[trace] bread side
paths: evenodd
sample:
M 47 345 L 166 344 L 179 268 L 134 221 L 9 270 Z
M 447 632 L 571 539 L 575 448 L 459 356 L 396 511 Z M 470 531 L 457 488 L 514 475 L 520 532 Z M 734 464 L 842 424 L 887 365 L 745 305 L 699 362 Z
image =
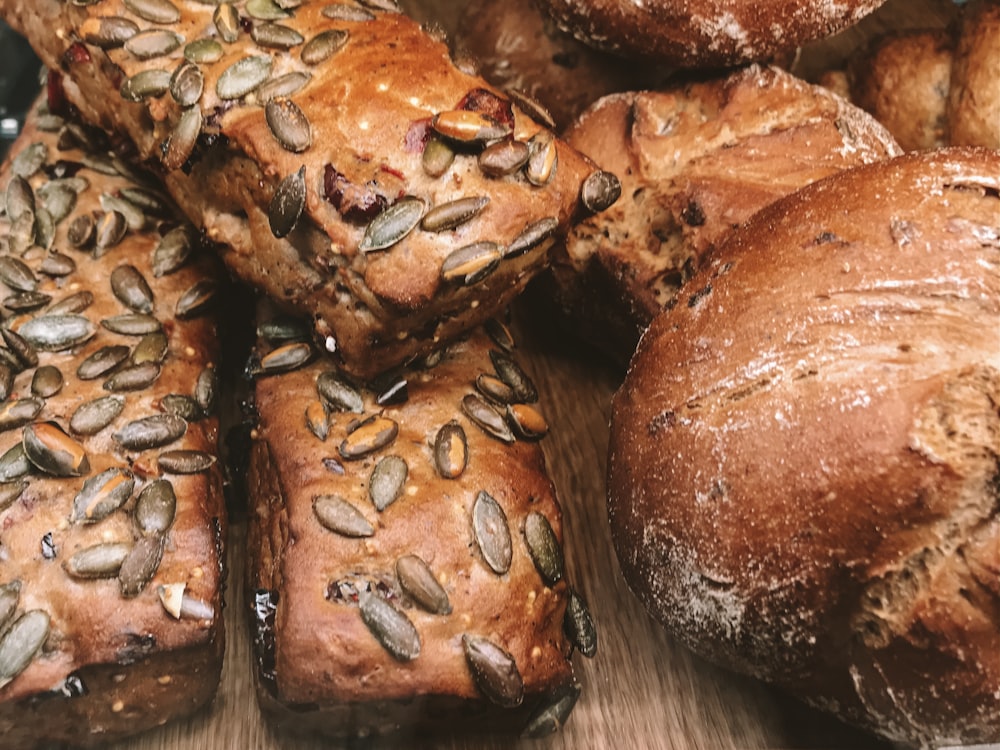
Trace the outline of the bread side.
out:
M 223 645 L 221 585 L 226 523 L 218 469 L 214 466 L 218 426 L 207 406 L 217 349 L 215 321 L 208 311 L 219 281 L 216 259 L 194 247 L 193 232 L 175 222 L 169 201 L 138 173 L 100 146 L 100 135 L 44 111 L 33 115 L 0 172 L 0 303 L 4 308 L 4 348 L 0 349 L 0 476 L 0 733 L 8 747 L 28 748 L 56 743 L 102 745 L 194 711 L 211 700 L 219 682 Z M 209 464 L 194 474 L 184 460 Z
M 1000 313 L 998 155 L 983 149 L 955 149 L 903 157 L 848 171 L 811 185 L 763 210 L 730 238 L 646 332 L 614 403 L 609 470 L 609 509 L 616 549 L 631 587 L 670 631 L 708 659 L 780 685 L 799 697 L 899 743 L 926 746 L 996 741 L 1000 721 L 996 696 L 1000 686 L 1000 588 L 1000 529 L 997 493 L 1000 385 L 996 322 Z

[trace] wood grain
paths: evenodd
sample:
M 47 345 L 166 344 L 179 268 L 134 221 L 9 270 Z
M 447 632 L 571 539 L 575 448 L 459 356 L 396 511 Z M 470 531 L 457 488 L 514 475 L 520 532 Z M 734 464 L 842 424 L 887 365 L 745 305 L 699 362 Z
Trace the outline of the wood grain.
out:
M 599 629 L 600 649 L 592 661 L 576 655 L 576 668 L 584 693 L 563 732 L 541 742 L 447 736 L 424 740 L 403 735 L 368 747 L 447 748 L 477 750 L 514 747 L 577 750 L 581 748 L 619 748 L 623 750 L 766 748 L 885 748 L 889 747 L 754 680 L 725 672 L 696 657 L 671 638 L 645 613 L 622 579 L 611 543 L 606 517 L 604 479 L 610 397 L 623 373 L 550 323 L 551 316 L 536 300 L 526 299 L 514 308 L 522 359 L 534 377 L 552 433 L 542 442 L 564 511 L 568 574 L 591 608 Z M 326 741 L 275 735 L 259 713 L 254 696 L 242 584 L 245 520 L 237 507 L 231 527 L 227 620 L 228 647 L 221 688 L 214 704 L 197 715 L 114 746 L 113 750 L 157 750 L 250 748 L 264 750 L 316 750 L 332 746 Z M 837 65 L 870 36 L 903 27 L 947 24 L 955 11 L 948 0 L 894 0 L 859 26 L 805 49 L 796 69 L 805 77 L 813 77 L 828 65 Z M 446 3 L 442 23 L 459 15 L 453 4 Z M 434 2 L 420 3 L 424 17 L 433 17 Z

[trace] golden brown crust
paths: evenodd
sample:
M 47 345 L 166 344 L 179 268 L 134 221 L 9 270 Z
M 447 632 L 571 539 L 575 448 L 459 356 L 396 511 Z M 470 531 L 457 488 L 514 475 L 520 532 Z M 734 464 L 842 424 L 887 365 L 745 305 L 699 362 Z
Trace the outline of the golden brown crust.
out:
M 963 15 L 962 28 L 955 54 L 951 88 L 947 105 L 951 145 L 981 146 L 1000 150 L 1000 92 L 996 83 L 1000 78 L 1000 4 L 994 0 L 981 0 L 968 6 Z
M 487 177 L 476 162 L 482 144 L 462 149 L 440 178 L 426 174 L 421 159 L 435 114 L 463 109 L 484 113 L 512 128 L 512 138 L 525 143 L 543 129 L 479 78 L 463 74 L 450 61 L 447 48 L 399 13 L 375 11 L 369 21 L 337 20 L 323 15 L 328 6 L 369 13 L 357 4 L 303 3 L 275 24 L 303 37 L 286 52 L 255 43 L 240 24 L 233 44 L 222 44 L 220 60 L 195 64 L 204 79 L 203 94 L 192 107 L 201 107 L 203 135 L 187 167 L 165 172 L 166 185 L 186 213 L 215 240 L 224 243 L 223 257 L 234 272 L 285 305 L 314 318 L 319 337 L 353 372 L 367 377 L 430 350 L 500 310 L 547 261 L 550 242 L 541 242 L 521 254 L 507 254 L 489 276 L 466 284 L 442 278 L 443 261 L 455 250 L 480 241 L 496 242 L 505 251 L 532 222 L 551 217 L 559 222 L 555 234 L 564 233 L 574 212 L 581 211 L 580 186 L 594 165 L 557 141 L 558 165 L 550 181 L 540 187 L 529 183 L 521 169 L 508 176 Z M 29 3 L 7 0 L 1 5 L 10 23 L 24 33 L 50 67 L 66 74 L 66 94 L 88 119 L 132 138 L 142 158 L 158 160 L 162 149 L 183 141 L 178 135 L 182 109 L 171 92 L 132 104 L 114 93 L 135 75 L 149 70 L 176 71 L 188 43 L 220 40 L 211 4 L 178 1 L 179 21 L 167 24 L 148 23 L 116 0 L 85 7 L 51 0 Z M 309 123 L 312 144 L 294 153 L 273 135 L 257 92 L 232 100 L 226 89 L 233 65 L 245 58 L 261 59 L 274 79 L 288 73 L 309 73 L 311 80 L 289 98 Z M 389 248 L 364 253 L 359 248 L 367 226 L 382 208 L 407 194 L 421 198 L 429 208 L 463 197 L 486 195 L 491 201 L 481 214 L 456 229 L 437 233 L 418 228 Z M 165 55 L 141 61 L 126 47 L 103 48 L 78 42 L 104 16 L 119 16 L 141 28 L 182 34 L 184 44 Z M 271 211 L 277 187 L 304 167 L 305 195 L 302 215 L 294 222 L 295 211 Z M 313 65 L 301 61 L 306 47 L 320 32 L 347 32 L 346 42 L 326 59 Z M 240 10 L 241 22 L 257 36 L 269 24 Z M 276 233 L 272 229 L 275 216 L 289 220 Z
M 0 215 L 0 243 L 6 268 L 25 262 L 35 281 L 27 283 L 6 273 L 0 285 L 0 298 L 9 312 L 21 287 L 46 296 L 37 308 L 11 314 L 4 326 L 34 341 L 29 326 L 44 324 L 51 308 L 75 293 L 91 293 L 94 301 L 79 312 L 94 332 L 85 342 L 48 351 L 37 345 L 38 365 L 13 366 L 8 355 L 1 367 L 18 370 L 3 408 L 36 395 L 31 385 L 39 367 L 58 367 L 64 382 L 24 428 L 14 424 L 0 432 L 0 456 L 27 440 L 31 425 L 55 424 L 87 453 L 87 466 L 81 476 L 62 478 L 43 472 L 45 452 L 22 473 L 4 464 L 4 503 L 0 511 L 0 585 L 20 581 L 18 614 L 40 609 L 50 616 L 49 633 L 41 650 L 21 674 L 0 689 L 0 731 L 25 742 L 66 741 L 83 744 L 104 743 L 189 712 L 211 699 L 218 683 L 222 651 L 221 591 L 225 518 L 218 467 L 191 475 L 169 474 L 157 464 L 163 451 L 192 450 L 215 455 L 218 427 L 214 415 L 191 416 L 178 439 L 144 448 L 120 437 L 134 420 L 165 415 L 167 394 L 193 396 L 199 376 L 217 360 L 215 317 L 201 313 L 185 319 L 176 313 L 181 297 L 198 283 L 218 284 L 218 266 L 206 251 L 195 252 L 183 267 L 156 278 L 151 261 L 163 233 L 175 226 L 168 201 L 151 185 L 106 151 L 81 148 L 73 133 L 89 136 L 86 130 L 47 113 L 33 116 L 0 173 L 8 213 Z M 100 322 L 132 311 L 111 291 L 113 273 L 130 265 L 145 279 L 152 293 L 151 315 L 160 321 L 167 345 L 155 381 L 139 390 L 112 390 L 108 381 L 134 361 L 130 359 L 100 376 L 83 379 L 77 367 L 98 350 L 117 345 L 132 359 L 139 337 L 113 333 Z M 144 539 L 162 535 L 162 559 L 136 595 L 124 596 L 118 577 L 87 581 L 68 574 L 71 557 L 94 544 L 119 542 L 137 550 Z M 93 524 L 74 519 L 75 500 L 85 483 L 114 467 L 125 471 L 136 485 L 122 506 Z M 134 515 L 138 495 L 157 478 L 169 479 L 176 496 L 176 513 L 165 532 L 141 528 Z M 128 214 L 136 223 L 117 243 L 95 249 L 95 239 L 76 248 L 69 239 L 75 222 L 90 216 L 100 225 Z M 71 418 L 83 403 L 110 395 L 125 401 L 119 416 L 89 436 L 71 428 Z M 160 601 L 158 586 L 183 583 L 187 597 L 204 605 L 200 617 L 172 617 Z M 24 235 L 10 185 L 25 177 L 35 200 L 35 232 Z M 132 189 L 160 202 L 164 208 L 141 210 L 122 197 Z M 67 189 L 73 196 L 66 216 L 52 215 Z M 106 694 L 101 687 L 116 679 L 126 686 Z M 38 163 L 29 165 L 26 156 L 37 149 Z M 23 250 L 25 235 L 35 240 Z
M 998 213 L 1000 156 L 985 149 L 951 149 L 905 156 L 842 173 L 812 185 L 766 208 L 733 234 L 644 335 L 623 387 L 614 397 L 609 470 L 609 506 L 615 544 L 627 579 L 651 611 L 676 635 L 709 659 L 776 683 L 804 699 L 902 743 L 935 745 L 993 741 L 1000 718 L 995 697 L 1000 687 L 1000 594 L 995 582 L 1000 563 L 997 491 L 1000 379 L 995 327 L 1000 308 Z

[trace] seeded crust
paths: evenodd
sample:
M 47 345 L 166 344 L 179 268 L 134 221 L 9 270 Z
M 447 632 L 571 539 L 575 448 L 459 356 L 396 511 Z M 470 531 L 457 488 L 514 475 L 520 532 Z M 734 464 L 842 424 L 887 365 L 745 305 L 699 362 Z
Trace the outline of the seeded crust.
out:
M 847 0 L 838 3 L 827 0 L 780 0 L 763 4 L 754 0 L 611 0 L 538 0 L 539 4 L 560 26 L 588 44 L 629 57 L 648 59 L 681 67 L 720 67 L 771 59 L 775 54 L 793 49 L 802 43 L 827 36 L 854 23 L 883 4 L 884 0 Z
M 402 14 L 374 10 L 370 21 L 339 21 L 321 15 L 331 3 L 311 2 L 294 9 L 280 24 L 299 31 L 306 40 L 325 30 L 347 30 L 348 42 L 322 63 L 310 67 L 300 60 L 302 44 L 283 52 L 256 45 L 244 29 L 218 62 L 200 65 L 205 81 L 201 102 L 204 136 L 188 164 L 163 174 L 168 189 L 186 214 L 214 240 L 223 243 L 223 258 L 235 274 L 285 305 L 313 318 L 318 337 L 352 373 L 368 377 L 430 350 L 502 309 L 547 262 L 551 238 L 516 257 L 506 257 L 486 279 L 469 284 L 441 280 L 442 263 L 452 251 L 479 241 L 497 242 L 504 250 L 533 222 L 555 217 L 561 235 L 577 210 L 582 182 L 594 169 L 591 162 L 557 142 L 558 167 L 544 188 L 529 184 L 522 173 L 487 178 L 477 164 L 477 148 L 465 149 L 440 179 L 427 176 L 420 162 L 433 115 L 465 107 L 513 120 L 513 136 L 527 142 L 542 128 L 478 78 L 461 73 L 449 60 L 447 48 Z M 80 7 L 72 2 L 4 0 L 0 8 L 12 26 L 24 33 L 48 66 L 65 74 L 65 93 L 87 119 L 131 138 L 143 159 L 157 160 L 182 111 L 170 93 L 138 103 L 125 102 L 117 93 L 127 77 L 150 68 L 175 70 L 185 47 L 144 62 L 122 48 L 106 50 L 77 43 L 84 21 L 117 14 L 145 28 L 173 29 L 188 41 L 217 36 L 212 4 L 177 1 L 181 21 L 163 26 L 144 21 L 116 0 Z M 491 201 L 482 214 L 455 230 L 435 233 L 418 229 L 388 249 L 365 254 L 358 249 L 367 224 L 378 208 L 361 215 L 347 211 L 349 198 L 337 208 L 324 197 L 326 165 L 331 165 L 364 201 L 394 201 L 408 193 L 434 206 L 462 197 L 486 195 Z M 221 73 L 248 55 L 272 55 L 272 78 L 292 71 L 311 72 L 311 82 L 290 97 L 310 122 L 312 145 L 300 154 L 285 149 L 270 131 L 255 93 L 235 102 L 218 99 L 216 85 Z M 305 166 L 306 206 L 292 233 L 278 240 L 271 231 L 269 208 L 279 183 Z M 244 25 L 264 25 L 240 10 Z M 487 90 L 486 103 L 476 101 L 475 91 Z
M 1000 155 L 984 149 L 945 149 L 849 170 L 803 189 L 763 210 L 735 233 L 681 291 L 676 305 L 652 323 L 613 402 L 609 472 L 609 509 L 614 542 L 627 581 L 653 614 L 674 634 L 708 659 L 785 687 L 794 695 L 899 743 L 928 746 L 996 742 L 1000 728 L 1000 498 L 1000 351 L 997 347 L 1000 268 Z
M 525 728 L 528 715 L 553 695 L 572 687 L 571 646 L 562 627 L 569 592 L 564 577 L 547 586 L 531 557 L 524 529 L 529 513 L 543 513 L 561 546 L 561 514 L 538 442 L 519 439 L 509 444 L 487 434 L 467 417 L 461 404 L 479 373 L 496 374 L 488 353 L 504 351 L 481 331 L 448 347 L 434 366 L 404 370 L 408 396 L 404 403 L 378 407 L 373 401 L 381 388 L 354 383 L 364 398 L 363 413 L 329 412 L 329 435 L 323 442 L 306 426 L 306 408 L 318 398 L 317 377 L 332 368 L 326 358 L 289 373 L 257 378 L 256 401 L 259 423 L 250 459 L 249 492 L 252 502 L 248 601 L 259 603 L 252 615 L 260 704 L 287 729 L 343 736 L 383 734 L 402 729 L 409 733 L 457 731 L 518 733 Z M 485 699 L 465 660 L 463 635 L 484 637 L 509 652 L 523 681 L 523 699 L 505 708 Z M 407 616 L 420 636 L 420 654 L 410 661 L 396 660 L 361 620 L 356 592 L 371 587 Z M 499 575 L 488 564 L 473 528 L 471 510 L 483 490 L 503 508 L 512 542 L 510 570 Z M 403 555 L 417 555 L 427 563 L 449 597 L 450 614 L 430 614 L 401 588 L 394 565 Z M 352 461 L 343 457 L 338 446 L 355 424 L 375 413 L 395 421 L 399 435 L 385 447 Z M 313 509 L 314 499 L 333 494 L 350 502 L 374 528 L 370 537 L 350 538 L 324 529 Z M 388 456 L 402 457 L 409 469 L 399 499 L 378 512 L 368 491 L 374 467 Z M 468 466 L 455 478 L 443 477 L 433 451 L 439 429 L 454 420 L 467 439 Z M 269 616 L 260 596 L 269 593 L 277 608 Z M 332 583 L 349 582 L 339 600 Z M 262 341 L 261 355 L 272 346 Z
M 97 258 L 92 245 L 76 250 L 67 240 L 68 226 L 85 214 L 103 215 L 100 197 L 139 185 L 155 193 L 149 184 L 81 165 L 89 157 L 106 170 L 111 162 L 106 152 L 86 152 L 74 144 L 61 119 L 44 114 L 47 131 L 39 130 L 39 114 L 34 113 L 0 172 L 0 195 L 7 196 L 16 159 L 35 143 L 48 149 L 44 165 L 29 180 L 36 194 L 36 213 L 43 213 L 42 185 L 52 182 L 45 171 L 63 169 L 90 185 L 77 194 L 75 208 L 56 225 L 52 249 L 75 261 L 75 271 L 67 276 L 48 276 L 39 269 L 48 252 L 36 244 L 18 256 L 9 216 L 0 210 L 0 243 L 3 258 L 19 258 L 35 272 L 38 290 L 54 300 L 36 312 L 11 312 L 13 288 L 0 281 L 6 328 L 17 331 L 74 292 L 91 291 L 95 301 L 82 312 L 97 329 L 91 340 L 64 351 L 38 351 L 39 366 L 54 365 L 64 374 L 64 386 L 47 399 L 32 423 L 55 422 L 85 449 L 90 467 L 81 477 L 58 478 L 33 467 L 25 476 L 12 476 L 3 458 L 4 496 L 23 480 L 24 490 L 0 511 L 0 586 L 20 581 L 19 602 L 14 617 L 39 608 L 52 618 L 46 640 L 25 670 L 0 689 L 0 734 L 6 747 L 28 748 L 55 743 L 99 746 L 189 713 L 211 701 L 219 681 L 223 647 L 221 584 L 226 523 L 218 468 L 191 475 L 167 474 L 157 466 L 162 451 L 182 449 L 215 453 L 218 427 L 214 415 L 189 423 L 183 437 L 163 447 L 146 450 L 126 449 L 113 437 L 133 420 L 164 413 L 162 398 L 171 393 L 192 394 L 199 374 L 216 361 L 217 344 L 214 318 L 205 314 L 183 321 L 173 313 L 181 295 L 198 282 L 218 279 L 219 266 L 207 250 L 194 254 L 183 268 L 155 279 L 150 264 L 153 251 L 171 221 L 150 218 L 147 227 L 128 231 L 122 240 Z M 156 381 L 141 391 L 123 392 L 125 408 L 111 424 L 90 437 L 73 433 L 69 419 L 83 402 L 111 394 L 102 387 L 107 378 L 80 380 L 76 369 L 86 357 L 104 346 L 122 344 L 131 348 L 140 339 L 112 333 L 98 324 L 102 319 L 130 312 L 112 293 L 108 279 L 116 268 L 127 263 L 138 269 L 154 292 L 154 313 L 168 335 L 169 348 Z M 172 482 L 177 502 L 175 518 L 166 532 L 162 561 L 139 595 L 125 599 L 116 579 L 77 580 L 63 568 L 77 551 L 94 544 L 117 541 L 133 544 L 142 536 L 132 517 L 138 494 L 160 476 Z M 124 505 L 104 519 L 90 524 L 70 520 L 75 497 L 85 483 L 110 467 L 127 468 L 135 478 L 135 490 Z M 157 591 L 161 584 L 184 584 L 186 596 L 201 603 L 208 616 L 174 618 L 162 605 Z M 37 368 L 29 366 L 15 376 L 10 396 L 0 407 L 4 412 L 17 399 L 32 398 L 31 383 Z M 0 432 L 0 457 L 22 440 L 23 429 L 13 426 Z M 0 625 L 0 633 L 8 632 L 13 618 Z
M 627 362 L 643 329 L 662 308 L 671 304 L 678 289 L 716 244 L 759 209 L 798 188 L 848 167 L 868 163 L 900 152 L 889 133 L 864 112 L 819 87 L 812 86 L 777 68 L 753 65 L 726 76 L 652 91 L 628 92 L 608 96 L 593 104 L 566 133 L 567 140 L 621 177 L 623 197 L 608 210 L 573 227 L 552 268 L 553 297 L 580 329 L 620 360 Z

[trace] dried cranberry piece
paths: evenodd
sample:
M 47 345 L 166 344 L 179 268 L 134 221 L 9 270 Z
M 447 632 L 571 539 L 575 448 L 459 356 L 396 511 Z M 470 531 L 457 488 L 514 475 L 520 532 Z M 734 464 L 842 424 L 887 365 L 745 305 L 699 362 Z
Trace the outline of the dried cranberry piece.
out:
M 431 118 L 425 118 L 411 122 L 404 139 L 404 151 L 407 153 L 422 153 L 432 133 L 431 122 Z
M 338 211 L 345 220 L 360 223 L 366 223 L 370 221 L 389 205 L 388 197 L 377 191 L 377 186 L 373 181 L 361 186 L 351 182 L 331 164 L 326 164 L 324 171 L 324 196 Z
M 47 77 L 46 88 L 47 101 L 50 112 L 62 116 L 67 114 L 68 107 L 65 94 L 62 75 L 59 71 L 50 70 Z
M 477 112 L 486 116 L 503 126 L 513 129 L 514 119 L 512 105 L 510 101 L 484 88 L 477 88 L 469 91 L 458 104 L 457 109 Z
M 91 56 L 86 46 L 79 42 L 75 42 L 67 49 L 62 58 L 62 67 L 67 68 L 74 64 L 87 63 L 91 62 Z

